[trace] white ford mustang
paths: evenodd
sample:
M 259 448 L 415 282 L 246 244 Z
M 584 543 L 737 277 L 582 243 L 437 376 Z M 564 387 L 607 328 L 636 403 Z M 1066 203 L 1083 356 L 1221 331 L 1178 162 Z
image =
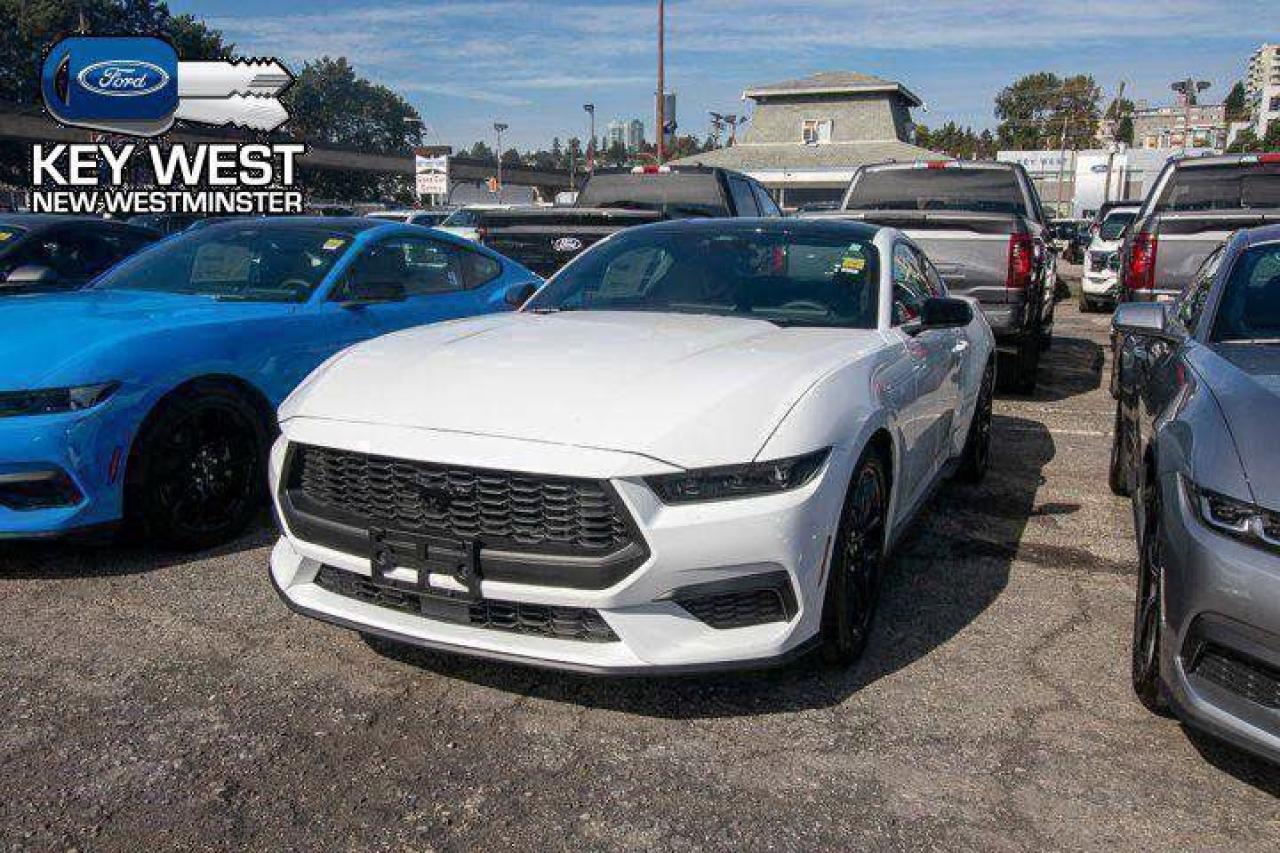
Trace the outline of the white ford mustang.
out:
M 993 335 L 971 302 L 949 298 L 934 268 L 911 241 L 895 230 L 855 223 L 787 220 L 709 220 L 665 223 L 624 231 L 582 254 L 518 311 L 412 329 L 358 345 L 322 365 L 280 408 L 282 436 L 272 452 L 272 490 L 284 532 L 272 555 L 271 578 L 287 604 L 300 613 L 407 644 L 602 674 L 677 671 L 776 663 L 817 647 L 833 662 L 852 662 L 866 646 L 885 556 L 939 481 L 952 472 L 977 480 L 987 464 L 994 371 Z

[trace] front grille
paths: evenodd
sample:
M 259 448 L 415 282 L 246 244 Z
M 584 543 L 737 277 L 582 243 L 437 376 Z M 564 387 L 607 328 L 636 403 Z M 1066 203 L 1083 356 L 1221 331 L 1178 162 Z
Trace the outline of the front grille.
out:
M 1100 272 L 1108 269 L 1108 263 L 1113 253 L 1111 252 L 1089 252 L 1089 269 L 1093 272 Z
M 559 235 L 550 232 L 531 234 L 505 234 L 499 231 L 491 231 L 485 242 L 486 246 L 516 261 L 528 269 L 544 277 L 549 277 L 583 251 L 598 242 L 602 235 L 592 234 L 567 234 Z M 554 243 L 558 238 L 571 236 L 579 240 L 582 246 L 575 250 L 562 251 L 555 248 Z
M 618 642 L 618 638 L 596 609 L 550 606 L 486 599 L 473 601 L 423 593 L 413 590 L 376 583 L 366 576 L 322 565 L 315 578 L 316 585 L 334 594 L 373 605 L 448 623 L 521 634 L 597 643 Z
M 1248 700 L 1271 709 L 1280 709 L 1280 670 L 1262 662 L 1240 655 L 1220 646 L 1209 644 L 1196 658 L 1192 673 Z
M 485 548 L 570 556 L 599 556 L 613 554 L 638 539 L 607 482 L 441 465 L 304 445 L 294 445 L 288 487 L 299 492 L 321 515 L 365 529 L 376 526 L 463 541 L 480 541 Z

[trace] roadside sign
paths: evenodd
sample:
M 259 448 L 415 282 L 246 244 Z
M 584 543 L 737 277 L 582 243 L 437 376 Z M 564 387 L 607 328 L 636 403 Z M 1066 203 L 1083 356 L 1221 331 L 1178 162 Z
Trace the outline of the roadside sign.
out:
M 419 196 L 430 195 L 447 196 L 449 191 L 448 156 L 437 156 L 431 157 L 415 155 L 415 169 L 416 191 Z

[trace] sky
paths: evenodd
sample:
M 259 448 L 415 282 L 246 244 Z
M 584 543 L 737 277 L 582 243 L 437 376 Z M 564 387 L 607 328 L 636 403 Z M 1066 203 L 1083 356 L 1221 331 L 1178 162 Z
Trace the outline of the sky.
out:
M 1109 99 L 1123 79 L 1127 97 L 1161 103 L 1171 100 L 1169 82 L 1191 76 L 1213 83 L 1201 100 L 1220 100 L 1243 73 L 1250 53 L 1262 43 L 1280 41 L 1280 0 L 1039 0 L 1035 2 L 977 0 L 667 0 L 667 88 L 677 93 L 679 132 L 704 136 L 709 130 L 708 110 L 741 114 L 743 88 L 828 70 L 858 71 L 901 81 L 927 104 L 913 118 L 932 127 L 952 120 L 980 128 L 995 126 L 992 104 L 998 90 L 1026 72 L 1092 73 Z M 418 109 L 426 124 L 426 142 L 466 147 L 479 138 L 493 146 L 495 120 L 510 125 L 502 143 L 525 149 L 549 146 L 552 137 L 587 136 L 586 102 L 597 104 L 597 133 L 612 118 L 642 117 L 651 140 L 656 86 L 656 0 L 441 0 L 345 0 L 169 0 L 173 12 L 190 12 L 218 28 L 246 55 L 279 57 L 295 70 L 319 55 L 346 56 L 360 74 L 396 90 Z

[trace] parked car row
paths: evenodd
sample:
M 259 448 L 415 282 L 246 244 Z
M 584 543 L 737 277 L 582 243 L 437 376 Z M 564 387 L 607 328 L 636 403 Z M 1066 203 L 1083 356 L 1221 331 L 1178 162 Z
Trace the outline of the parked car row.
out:
M 226 220 L 184 230 L 114 266 L 79 292 L 16 297 L 0 307 L 0 536 L 38 536 L 115 523 L 178 547 L 202 547 L 235 534 L 269 495 L 283 533 L 272 553 L 270 577 L 287 606 L 311 617 L 420 646 L 553 667 L 608 673 L 679 672 L 780 662 L 816 649 L 834 663 L 855 661 L 867 645 L 884 560 L 945 477 L 982 478 L 988 460 L 993 389 L 1002 369 L 1025 392 L 1052 334 L 1057 293 L 1055 233 L 1027 176 L 1018 165 L 943 162 L 874 165 L 858 170 L 838 210 L 780 219 L 759 184 L 725 170 L 646 170 L 597 174 L 572 208 L 487 210 L 474 240 L 381 217 Z M 1116 435 L 1110 484 L 1133 499 L 1141 566 L 1134 625 L 1133 684 L 1142 701 L 1280 760 L 1280 564 L 1280 497 L 1267 416 L 1280 402 L 1280 227 L 1229 230 L 1280 219 L 1280 156 L 1175 161 L 1140 206 L 1106 211 L 1087 255 L 1086 280 L 1101 253 L 1116 283 L 1086 286 L 1082 300 L 1117 299 Z M 554 275 L 548 280 L 494 249 L 505 241 Z M 570 238 L 569 263 L 537 252 Z M 1199 252 L 1199 271 L 1184 282 L 1180 270 Z
M 1275 761 L 1280 761 L 1280 461 L 1273 427 L 1280 415 L 1280 227 L 1280 193 L 1279 154 L 1181 159 L 1169 163 L 1128 227 L 1120 253 L 1117 309 L 1113 319 L 1115 354 L 1112 390 L 1117 399 L 1110 479 L 1112 491 L 1131 498 L 1140 560 L 1133 630 L 1131 677 L 1137 697 L 1154 712 L 1172 711 L 1184 721 Z

